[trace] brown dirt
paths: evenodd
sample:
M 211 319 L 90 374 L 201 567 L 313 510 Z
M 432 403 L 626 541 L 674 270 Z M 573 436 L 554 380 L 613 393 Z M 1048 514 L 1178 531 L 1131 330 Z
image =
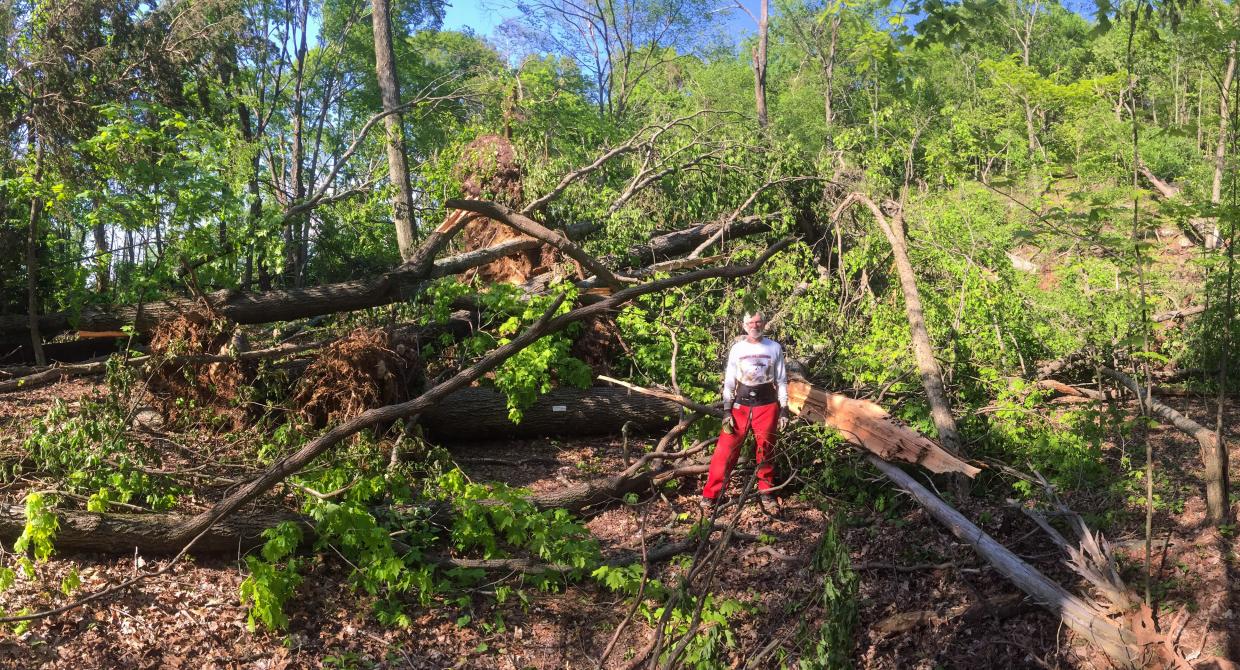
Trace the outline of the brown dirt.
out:
M 516 149 L 508 139 L 498 135 L 483 135 L 465 147 L 455 170 L 462 183 L 463 192 L 466 198 L 489 200 L 517 208 L 523 200 L 523 186 L 524 172 L 516 153 Z M 487 283 L 503 283 L 522 284 L 560 260 L 557 251 L 545 245 L 539 248 L 511 255 L 470 271 L 463 276 L 466 281 L 476 277 Z M 467 224 L 461 234 L 465 251 L 483 248 L 523 236 L 519 232 L 495 220 L 479 218 Z
M 582 323 L 582 331 L 575 340 L 570 351 L 571 355 L 588 364 L 595 376 L 612 374 L 611 363 L 615 360 L 622 345 L 617 324 L 611 316 L 590 317 Z
M 241 404 L 243 391 L 253 374 L 239 362 L 223 362 L 200 364 L 167 361 L 160 364 L 149 375 L 147 386 L 154 404 L 164 418 L 172 423 L 200 419 L 202 411 L 225 420 L 237 430 L 244 425 L 246 417 Z M 180 315 L 176 319 L 159 324 L 152 335 L 150 345 L 151 353 L 158 358 L 169 358 L 188 355 L 219 355 L 228 351 L 237 324 L 202 309 Z
M 248 633 L 236 592 L 245 570 L 236 557 L 213 557 L 187 562 L 117 598 L 90 604 L 71 614 L 37 622 L 25 634 L 0 636 L 0 668 L 320 668 L 332 663 L 353 667 L 432 668 L 589 668 L 627 611 L 628 601 L 587 581 L 557 593 L 528 592 L 531 602 L 496 604 L 485 589 L 469 595 L 469 604 L 425 610 L 414 607 L 410 629 L 384 628 L 370 613 L 372 598 L 345 585 L 349 566 L 328 554 L 310 561 L 290 612 L 291 625 L 286 634 Z M 803 500 L 789 499 L 784 519 L 773 520 L 751 505 L 742 511 L 740 530 L 772 535 L 774 544 L 739 543 L 730 548 L 716 578 L 715 597 L 739 599 L 748 609 L 731 620 L 737 643 L 721 665 L 735 667 L 773 641 L 793 655 L 811 650 L 813 641 L 796 634 L 799 628 L 814 630 L 827 616 L 817 604 L 822 582 L 809 563 L 830 513 L 842 515 L 843 537 L 860 577 L 859 624 L 851 657 L 860 668 L 1107 668 L 1095 652 L 1042 608 L 1028 604 L 1019 592 L 906 498 L 893 493 L 885 510 L 864 509 L 827 499 L 828 513 Z M 1237 633 L 1236 536 L 1203 528 L 1197 445 L 1171 427 L 1152 430 L 1166 504 L 1155 518 L 1155 538 L 1171 537 L 1166 559 L 1157 558 L 1156 594 L 1166 622 L 1180 605 L 1193 612 L 1180 644 L 1205 655 L 1226 653 Z M 612 438 L 580 441 L 506 440 L 451 448 L 454 457 L 474 481 L 499 480 L 541 491 L 622 469 L 621 442 Z M 651 545 L 683 537 L 695 515 L 700 482 L 691 482 L 640 507 L 611 507 L 586 522 L 606 553 L 639 547 L 643 534 Z M 57 557 L 39 567 L 39 580 L 22 579 L 4 595 L 4 609 L 68 602 L 54 587 L 72 568 L 79 571 L 87 591 L 131 575 L 136 559 L 83 554 Z M 1057 553 L 1018 511 L 998 501 L 979 499 L 961 507 L 966 516 L 1056 580 L 1079 593 L 1083 586 L 1064 567 Z M 73 380 L 25 393 L 0 396 L 0 418 L 37 416 L 55 398 L 88 392 L 86 382 Z M 619 667 L 648 640 L 651 628 L 640 616 L 632 621 L 607 667 Z M 1120 542 L 1139 539 L 1140 506 L 1126 505 L 1107 534 Z M 1083 490 L 1067 492 L 1070 505 L 1083 512 L 1105 513 L 1097 494 Z M 1141 550 L 1126 550 L 1125 578 L 1140 591 Z M 678 559 L 658 566 L 652 576 L 673 584 L 687 564 Z M 1197 399 L 1167 400 L 1201 421 L 1210 408 Z M 1122 445 L 1108 447 L 1106 462 L 1117 462 Z M 0 491 L 6 503 L 21 499 L 19 490 Z M 458 628 L 457 618 L 470 614 L 472 623 Z M 629 444 L 634 449 L 650 447 L 647 440 Z M 148 559 L 147 570 L 166 559 Z
M 394 343 L 386 331 L 379 329 L 358 328 L 350 334 L 326 347 L 303 374 L 291 401 L 299 416 L 316 427 L 346 421 L 369 409 L 404 402 L 410 398 L 410 391 L 421 374 L 422 366 L 415 350 L 402 343 Z

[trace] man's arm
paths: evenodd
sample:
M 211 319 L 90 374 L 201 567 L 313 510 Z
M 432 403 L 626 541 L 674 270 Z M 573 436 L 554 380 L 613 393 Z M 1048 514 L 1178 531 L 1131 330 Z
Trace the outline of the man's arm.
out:
M 736 356 L 736 346 L 732 345 L 729 350 L 722 389 L 723 407 L 725 411 L 729 411 L 733 405 L 734 399 L 734 391 L 738 375 L 739 362 Z
M 781 344 L 774 365 L 775 381 L 777 388 L 778 401 L 781 407 L 786 409 L 788 404 L 788 384 L 785 361 L 785 353 Z

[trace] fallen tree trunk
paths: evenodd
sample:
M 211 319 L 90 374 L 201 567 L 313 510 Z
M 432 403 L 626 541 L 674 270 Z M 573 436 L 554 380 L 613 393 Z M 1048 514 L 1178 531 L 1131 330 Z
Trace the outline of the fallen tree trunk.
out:
M 564 328 L 571 323 L 608 312 L 640 296 L 694 283 L 707 278 L 736 278 L 754 273 L 774 255 L 791 244 L 791 239 L 784 239 L 769 248 L 750 265 L 711 268 L 626 288 L 604 300 L 557 316 L 552 316 L 562 303 L 562 295 L 538 321 L 517 337 L 492 351 L 477 362 L 451 378 L 410 401 L 369 410 L 351 420 L 324 433 L 295 452 L 279 460 L 257 477 L 180 528 L 174 535 L 183 542 L 187 542 L 220 519 L 227 516 L 272 488 L 282 480 L 306 467 L 313 460 L 346 438 L 368 428 L 424 412 L 442 401 L 444 397 L 468 385 L 544 335 Z
M 1216 525 L 1226 523 L 1230 516 L 1228 452 L 1215 433 L 1166 405 L 1156 401 L 1129 376 L 1110 368 L 1102 368 L 1102 373 L 1119 382 L 1128 389 L 1156 415 L 1195 439 L 1200 447 L 1206 487 L 1207 511 L 1210 521 Z
M 501 392 L 492 388 L 465 388 L 454 393 L 442 403 L 422 414 L 419 422 L 436 441 L 445 442 L 551 436 L 582 436 L 619 434 L 625 424 L 631 424 L 638 432 L 647 433 L 670 426 L 675 422 L 679 407 L 674 403 L 610 387 L 583 389 L 562 386 L 538 398 L 533 405 L 523 410 L 521 422 L 514 424 L 508 417 L 507 400 Z
M 205 296 L 216 313 L 240 324 L 266 323 L 291 320 L 385 305 L 410 298 L 426 280 L 458 274 L 474 267 L 482 266 L 506 255 L 537 247 L 542 243 L 532 238 L 517 238 L 494 246 L 435 261 L 428 272 L 419 272 L 413 261 L 378 277 L 305 288 L 246 293 L 230 290 L 216 291 Z M 159 322 L 172 319 L 186 311 L 202 306 L 199 298 L 175 297 L 148 303 L 114 308 L 84 308 L 76 318 L 67 312 L 40 315 L 40 329 L 45 336 L 70 329 L 71 323 L 80 330 L 105 331 L 131 326 L 141 332 L 148 332 Z M 27 318 L 23 315 L 0 316 L 0 335 L 28 329 Z
M 621 262 L 622 267 L 633 268 L 658 262 L 680 254 L 691 252 L 707 240 L 726 228 L 727 237 L 731 239 L 769 232 L 771 227 L 769 222 L 779 214 L 765 214 L 742 217 L 728 223 L 722 222 L 703 224 L 654 236 L 648 242 L 629 247 Z
M 100 513 L 57 509 L 58 530 L 53 541 L 57 551 L 85 551 L 124 555 L 137 551 L 146 555 L 175 554 L 184 544 L 172 541 L 175 530 L 191 520 L 189 516 L 166 513 Z M 697 455 L 706 444 L 673 454 L 653 452 L 618 475 L 568 485 L 563 488 L 534 495 L 530 500 L 537 509 L 544 510 L 561 508 L 574 512 L 621 500 L 629 493 L 640 493 L 669 480 L 705 474 L 708 464 L 694 461 L 676 468 L 659 471 L 646 470 L 642 467 L 656 459 L 685 458 Z M 306 541 L 313 540 L 314 528 L 303 516 L 287 510 L 267 511 L 252 511 L 232 515 L 216 524 L 195 544 L 193 552 L 198 555 L 244 552 L 264 544 L 261 532 L 282 522 L 293 521 L 302 525 Z M 26 523 L 24 506 L 0 504 L 0 541 L 11 542 L 22 534 Z M 450 506 L 438 501 L 429 501 L 436 522 L 442 525 L 449 523 Z
M 870 454 L 866 459 L 896 485 L 907 492 L 958 539 L 971 547 L 1010 581 L 1061 618 L 1066 625 L 1104 651 L 1116 666 L 1135 669 L 1148 667 L 1149 655 L 1133 631 L 1117 625 L 1081 599 L 1073 595 L 1025 562 L 936 496 L 900 468 Z
M 59 527 L 53 541 L 57 551 L 86 551 L 125 555 L 138 551 L 145 554 L 175 554 L 185 543 L 176 541 L 171 532 L 188 518 L 182 515 L 159 513 L 102 513 L 56 510 Z M 236 515 L 213 526 L 195 545 L 195 552 L 203 554 L 234 553 L 247 550 L 263 543 L 262 532 L 284 521 L 299 521 L 303 517 L 289 512 L 254 512 Z M 24 507 L 16 505 L 0 505 L 0 541 L 12 542 L 23 532 L 26 521 Z

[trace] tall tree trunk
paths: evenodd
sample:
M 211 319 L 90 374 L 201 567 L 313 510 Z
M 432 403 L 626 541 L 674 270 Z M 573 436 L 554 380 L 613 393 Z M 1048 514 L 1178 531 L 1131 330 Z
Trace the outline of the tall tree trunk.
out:
M 305 149 L 304 126 L 304 79 L 308 26 L 308 0 L 302 0 L 297 20 L 300 30 L 294 73 L 293 115 L 292 122 L 292 144 L 290 162 L 289 186 L 291 193 L 289 199 L 289 207 L 299 204 L 305 197 L 303 166 Z M 302 248 L 306 244 L 302 219 L 307 215 L 301 214 L 286 223 L 284 229 L 285 253 L 285 277 L 292 285 L 300 287 L 303 280 L 300 264 L 305 255 Z
M 1234 350 L 1233 335 L 1235 313 L 1234 302 L 1234 285 L 1236 226 L 1234 219 L 1229 222 L 1227 234 L 1227 266 L 1224 308 L 1224 331 L 1221 349 L 1215 429 L 1213 448 L 1203 455 L 1206 460 L 1205 465 L 1208 521 L 1217 526 L 1230 523 L 1229 456 L 1226 439 L 1223 432 L 1224 406 L 1227 395 L 1230 358 Z M 1237 105 L 1232 101 L 1231 112 L 1228 116 L 1231 126 L 1232 151 L 1235 152 L 1235 136 L 1237 121 Z M 1235 207 L 1237 200 L 1237 176 L 1234 170 L 1230 173 L 1230 206 Z M 1231 45 L 1230 58 L 1234 67 L 1236 51 L 1234 40 Z
M 833 125 L 833 89 L 834 69 L 841 18 L 838 13 L 832 18 L 830 40 L 828 50 L 824 64 L 825 91 L 824 96 L 824 119 L 828 129 Z
M 93 234 L 96 257 L 95 264 L 96 268 L 96 287 L 99 294 L 106 294 L 110 287 L 110 277 L 111 259 L 108 236 L 105 223 L 98 222 L 93 225 Z M 96 211 L 99 206 L 96 202 Z
M 392 201 L 398 248 L 402 260 L 409 261 L 415 248 L 412 217 L 413 197 L 408 171 L 401 113 L 390 113 L 384 118 L 389 172 L 389 179 L 393 188 Z M 399 83 L 394 62 L 388 0 L 372 0 L 372 17 L 376 70 L 384 112 L 390 112 L 400 106 Z
M 1231 95 L 1236 66 L 1237 48 L 1237 40 L 1232 40 L 1229 45 L 1227 63 L 1221 87 L 1219 106 L 1219 128 L 1218 137 L 1214 154 L 1214 170 L 1211 194 L 1211 203 L 1217 207 L 1221 201 L 1222 178 L 1226 160 L 1226 144 L 1228 140 L 1228 102 Z M 1220 245 L 1217 218 L 1214 227 L 1206 240 L 1206 248 L 1216 248 Z
M 765 129 L 768 125 L 768 119 L 766 93 L 766 81 L 768 44 L 769 0 L 761 0 L 758 24 L 758 42 L 753 54 L 753 61 L 755 77 L 755 88 L 756 108 L 759 128 Z
M 34 179 L 35 191 L 32 195 L 30 205 L 26 255 L 29 329 L 33 354 L 37 366 L 47 365 L 42 345 L 39 320 L 38 272 L 39 223 L 43 206 L 43 195 L 37 192 L 42 178 L 44 149 L 32 130 L 29 139 L 36 147 L 36 153 Z
M 942 446 L 954 455 L 963 456 L 962 446 L 940 369 L 936 360 L 926 324 L 914 273 L 907 254 L 907 248 L 900 213 L 889 221 L 878 206 L 869 198 L 854 192 L 838 208 L 833 218 L 838 217 L 852 202 L 859 202 L 867 206 L 875 217 L 878 225 L 891 246 L 904 298 L 909 325 L 912 348 Z M 956 482 L 958 495 L 967 495 L 967 479 L 957 477 Z

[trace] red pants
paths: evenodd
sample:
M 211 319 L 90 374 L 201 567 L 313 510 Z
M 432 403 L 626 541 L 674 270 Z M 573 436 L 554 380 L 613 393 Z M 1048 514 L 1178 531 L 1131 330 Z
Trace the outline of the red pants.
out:
M 702 494 L 705 499 L 718 500 L 740 455 L 740 448 L 748 431 L 752 428 L 755 436 L 758 486 L 760 492 L 774 487 L 773 449 L 779 410 L 778 402 L 754 407 L 735 405 L 732 410 L 732 416 L 735 422 L 735 432 L 731 434 L 721 432 L 710 466 L 708 479 Z

